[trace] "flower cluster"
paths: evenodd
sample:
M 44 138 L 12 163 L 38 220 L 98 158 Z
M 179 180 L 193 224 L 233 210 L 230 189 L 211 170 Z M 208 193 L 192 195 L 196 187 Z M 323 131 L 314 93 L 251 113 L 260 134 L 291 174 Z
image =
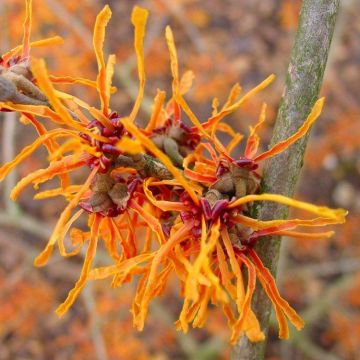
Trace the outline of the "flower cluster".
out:
M 135 7 L 132 14 L 135 37 L 134 41 L 138 67 L 139 89 L 132 111 L 127 115 L 110 110 L 110 94 L 117 89 L 111 86 L 116 56 L 110 55 L 106 61 L 102 52 L 106 26 L 112 15 L 107 5 L 96 18 L 93 40 L 98 67 L 97 81 L 78 78 L 48 76 L 44 61 L 29 57 L 30 47 L 54 41 L 29 42 L 31 19 L 31 1 L 27 0 L 24 43 L 3 56 L 1 62 L 1 76 L 10 71 L 17 74 L 18 65 L 27 71 L 21 74 L 35 91 L 27 93 L 24 88 L 18 88 L 16 97 L 1 97 L 0 108 L 5 111 L 17 111 L 22 114 L 23 122 L 34 126 L 38 134 L 37 139 L 18 154 L 15 159 L 0 168 L 0 181 L 22 161 L 43 144 L 48 150 L 49 167 L 38 170 L 21 179 L 9 195 L 15 201 L 26 186 L 33 184 L 35 188 L 52 178 L 59 177 L 60 187 L 36 193 L 35 200 L 64 195 L 67 205 L 60 216 L 47 246 L 35 260 L 35 266 L 45 266 L 56 244 L 61 255 L 66 257 L 78 254 L 83 246 L 88 246 L 79 280 L 56 311 L 59 316 L 64 315 L 74 302 L 87 281 L 112 277 L 112 286 L 117 287 L 138 278 L 132 309 L 135 327 L 142 331 L 151 300 L 162 294 L 171 274 L 176 274 L 180 282 L 180 292 L 184 302 L 176 327 L 187 333 L 189 325 L 200 327 L 205 324 L 209 304 L 221 307 L 231 330 L 230 342 L 234 343 L 243 332 L 252 342 L 265 339 L 256 315 L 252 310 L 251 299 L 258 279 L 273 304 L 278 322 L 280 338 L 288 338 L 287 318 L 298 329 L 303 328 L 303 321 L 289 304 L 279 294 L 274 279 L 255 251 L 254 246 L 259 238 L 271 234 L 314 239 L 329 238 L 333 232 L 297 232 L 296 227 L 322 226 L 344 222 L 346 211 L 317 206 L 276 194 L 262 193 L 260 187 L 262 161 L 283 151 L 305 135 L 320 114 L 325 99 L 318 100 L 303 124 L 293 135 L 264 152 L 258 154 L 259 142 L 258 130 L 265 121 L 266 105 L 262 107 L 258 123 L 250 129 L 243 156 L 233 157 L 232 152 L 244 138 L 222 120 L 275 80 L 273 74 L 240 98 L 241 89 L 238 84 L 233 87 L 225 104 L 220 109 L 218 101 L 214 101 L 212 116 L 205 121 L 200 121 L 190 108 L 184 97 L 191 86 L 193 74 L 188 71 L 180 78 L 176 50 L 171 29 L 167 26 L 165 35 L 169 51 L 173 81 L 171 98 L 167 102 L 165 92 L 159 90 L 155 98 L 151 116 L 145 128 L 140 128 L 137 123 L 145 85 L 143 41 L 148 13 L 145 9 Z M 249 209 L 257 201 L 276 202 L 309 212 L 314 218 L 262 221 L 251 217 Z M 102 105 L 99 109 L 72 95 L 56 90 L 54 84 L 62 82 L 79 83 L 96 88 Z M 99 240 L 103 241 L 113 265 L 93 267 Z M 86 169 L 89 177 L 81 184 L 72 184 L 69 173 L 80 168 Z M 87 216 L 89 231 L 83 231 L 73 226 L 81 216 Z M 58 125 L 54 130 L 47 130 L 38 117 L 47 118 Z M 218 139 L 219 132 L 226 133 L 230 139 L 226 145 Z M 191 127 L 184 122 L 184 113 L 191 123 Z M 67 249 L 69 239 L 73 249 Z M 31 97 L 27 102 L 22 96 Z

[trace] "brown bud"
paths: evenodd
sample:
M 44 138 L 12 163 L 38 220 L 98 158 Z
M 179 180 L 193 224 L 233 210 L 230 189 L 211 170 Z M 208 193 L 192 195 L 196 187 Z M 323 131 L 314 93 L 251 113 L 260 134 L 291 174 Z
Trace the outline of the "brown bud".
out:
M 217 181 L 210 186 L 211 189 L 215 189 L 222 193 L 232 193 L 235 191 L 234 182 L 232 175 L 230 172 L 226 172 L 228 173 L 223 174 Z
M 112 200 L 111 199 L 106 192 L 94 192 L 91 196 L 89 200 L 90 205 L 91 205 L 94 212 L 100 212 L 108 210 L 113 204 Z
M 173 139 L 167 136 L 164 140 L 164 148 L 165 152 L 170 158 L 174 164 L 175 165 L 182 168 L 183 164 L 183 158 L 179 152 L 179 148 L 177 142 Z
M 164 137 L 164 135 L 157 134 L 153 136 L 152 135 L 151 139 L 154 144 L 160 149 L 163 149 Z
M 90 187 L 92 191 L 97 192 L 107 192 L 111 190 L 111 189 L 114 185 L 114 181 L 110 175 L 106 174 L 102 174 L 98 173 L 94 179 Z
M 247 182 L 247 194 L 252 194 L 256 193 L 259 187 L 260 183 L 260 179 L 255 176 L 254 173 L 250 172 L 249 175 Z
M 22 76 L 30 80 L 33 78 L 33 75 L 29 67 L 30 66 L 28 66 L 24 64 L 16 64 L 12 66 L 11 66 L 10 70 L 14 73 Z
M 240 168 L 234 165 L 230 167 L 230 171 L 234 180 L 235 184 L 235 194 L 237 198 L 239 198 L 251 194 L 255 193 L 259 185 L 259 181 L 251 170 L 244 168 Z
M 4 102 L 13 100 L 14 96 L 15 97 L 17 90 L 14 84 L 9 80 L 7 78 L 0 75 L 0 101 L 4 101 Z
M 11 71 L 7 71 L 2 73 L 2 75 L 12 82 L 16 87 L 18 91 L 20 91 L 25 95 L 35 100 L 41 101 L 42 102 L 47 103 L 47 99 L 46 97 L 37 86 L 36 86 L 29 80 L 25 77 L 21 75 L 15 73 Z
M 184 135 L 185 135 L 184 131 L 181 127 L 173 125 L 173 126 L 170 127 L 169 132 L 169 137 L 170 137 L 175 140 L 180 142 L 184 140 Z
M 116 183 L 108 193 L 108 194 L 113 202 L 119 207 L 123 209 L 125 208 L 130 197 L 127 186 L 124 184 L 120 183 Z
M 237 245 L 241 245 L 242 242 L 245 243 L 249 236 L 252 232 L 252 229 L 246 226 L 240 224 L 236 224 L 236 225 L 232 227 L 228 230 L 229 232 L 229 236 L 232 243 Z
M 238 199 L 247 195 L 247 179 L 245 179 L 240 177 L 235 179 L 235 194 Z
M 208 201 L 211 207 L 213 207 L 217 201 L 225 198 L 226 196 L 220 193 L 218 190 L 214 189 L 210 189 L 210 190 L 206 192 L 205 197 Z

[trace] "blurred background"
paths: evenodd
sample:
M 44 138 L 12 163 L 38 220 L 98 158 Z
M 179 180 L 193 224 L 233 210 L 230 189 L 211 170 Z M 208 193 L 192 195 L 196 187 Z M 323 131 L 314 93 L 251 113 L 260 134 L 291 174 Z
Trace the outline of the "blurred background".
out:
M 204 330 L 191 330 L 187 336 L 175 331 L 173 324 L 181 307 L 176 284 L 169 286 L 164 297 L 154 302 L 144 331 L 140 334 L 133 329 L 129 310 L 134 290 L 132 286 L 116 289 L 109 289 L 110 283 L 105 281 L 89 284 L 68 314 L 60 320 L 54 314 L 54 310 L 74 284 L 81 270 L 81 259 L 63 259 L 54 255 L 46 268 L 33 268 L 32 261 L 43 247 L 64 204 L 63 200 L 33 201 L 34 192 L 30 187 L 15 205 L 8 199 L 9 191 L 22 176 L 46 164 L 46 152 L 40 149 L 12 173 L 0 187 L 0 359 L 81 359 L 98 360 L 117 359 L 154 360 L 179 359 L 228 359 L 230 352 L 226 322 L 220 312 L 212 308 Z M 360 126 L 359 115 L 360 71 L 360 1 L 342 0 L 322 91 L 327 103 L 312 133 L 296 198 L 320 204 L 346 208 L 350 211 L 346 225 L 336 227 L 336 236 L 329 240 L 317 241 L 284 239 L 278 275 L 278 282 L 281 293 L 304 317 L 307 326 L 301 333 L 293 332 L 289 341 L 278 341 L 275 319 L 270 333 L 266 359 L 360 359 L 360 239 L 358 233 L 360 222 Z M 232 85 L 238 81 L 246 91 L 272 73 L 277 75 L 276 82 L 227 119 L 239 132 L 248 133 L 248 126 L 255 123 L 263 100 L 268 103 L 267 124 L 261 132 L 263 149 L 267 146 L 281 95 L 298 17 L 301 1 L 257 0 L 138 0 L 109 0 L 114 15 L 107 29 L 106 51 L 117 55 L 117 67 L 114 81 L 119 91 L 112 97 L 112 108 L 122 114 L 127 114 L 137 93 L 136 64 L 133 47 L 133 29 L 130 22 L 131 8 L 136 4 L 151 10 L 145 43 L 147 80 L 146 95 L 139 121 L 147 121 L 152 99 L 158 87 L 170 93 L 169 57 L 164 38 L 164 28 L 169 23 L 173 28 L 179 55 L 181 72 L 191 69 L 195 74 L 194 85 L 187 98 L 195 111 L 203 121 L 211 112 L 211 101 L 215 96 L 224 101 Z M 33 56 L 45 58 L 53 75 L 72 75 L 95 79 L 97 70 L 92 44 L 92 31 L 96 15 L 106 2 L 98 0 L 33 0 L 33 40 L 58 34 L 65 38 L 65 45 L 33 50 Z M 11 160 L 19 150 L 36 138 L 35 132 L 19 122 L 15 113 L 0 113 L 0 163 Z M 21 43 L 24 0 L 0 0 L 0 54 Z M 72 93 L 97 106 L 96 92 L 77 84 L 71 88 Z

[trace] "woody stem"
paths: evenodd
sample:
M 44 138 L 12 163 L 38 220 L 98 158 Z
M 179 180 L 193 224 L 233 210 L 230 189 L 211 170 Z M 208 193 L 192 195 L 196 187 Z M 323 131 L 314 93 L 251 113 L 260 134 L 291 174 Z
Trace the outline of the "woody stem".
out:
M 274 130 L 270 146 L 288 137 L 296 131 L 302 124 L 318 97 L 322 82 L 337 16 L 339 4 L 339 0 L 303 0 L 296 36 L 286 77 L 284 94 L 281 100 Z M 308 136 L 305 136 L 284 152 L 268 160 L 265 165 L 262 187 L 262 192 L 282 194 L 290 197 L 294 194 L 302 166 Z M 258 241 L 255 249 L 266 267 L 275 275 L 279 256 L 280 244 L 280 238 L 276 236 L 271 236 Z M 260 360 L 265 358 L 266 342 L 252 343 L 243 335 L 234 348 L 232 354 L 232 360 Z M 260 286 L 257 286 L 252 303 L 252 307 L 260 322 L 262 329 L 267 336 L 271 309 L 271 303 Z M 284 219 L 288 217 L 288 208 L 282 205 L 265 202 L 253 208 L 254 217 L 264 220 L 279 219 Z

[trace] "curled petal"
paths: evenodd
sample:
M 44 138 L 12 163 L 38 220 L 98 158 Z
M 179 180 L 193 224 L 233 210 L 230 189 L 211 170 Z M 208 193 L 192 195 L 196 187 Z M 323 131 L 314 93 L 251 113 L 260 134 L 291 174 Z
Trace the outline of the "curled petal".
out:
M 147 283 L 145 288 L 144 295 L 141 302 L 140 324 L 144 325 L 143 324 L 151 298 L 154 296 L 154 290 L 156 282 L 156 276 L 157 270 L 161 263 L 165 260 L 168 255 L 175 247 L 178 244 L 182 241 L 189 235 L 190 231 L 193 226 L 193 222 L 189 222 L 180 227 L 180 229 L 174 233 L 172 235 L 165 244 L 163 244 L 156 254 L 152 262 Z M 140 330 L 142 327 L 140 325 Z
M 161 225 L 158 219 L 150 214 L 134 200 L 130 200 L 128 206 L 135 211 L 144 219 L 147 224 L 157 236 L 160 244 L 164 244 L 166 241 Z
M 80 276 L 73 289 L 69 293 L 66 299 L 56 310 L 56 314 L 60 317 L 64 315 L 72 305 L 85 285 L 88 279 L 88 275 L 90 271 L 96 252 L 97 245 L 99 233 L 99 229 L 101 222 L 102 218 L 100 216 L 96 216 L 94 223 L 91 229 L 91 235 L 89 245 L 86 253 L 83 267 Z
M 325 98 L 320 98 L 316 102 L 307 118 L 301 127 L 295 133 L 285 140 L 282 141 L 273 146 L 272 148 L 265 152 L 255 157 L 253 160 L 257 162 L 273 156 L 282 152 L 295 142 L 306 134 L 309 130 L 312 125 L 320 115 L 324 104 Z
M 53 248 L 55 244 L 61 236 L 63 232 L 64 227 L 69 219 L 71 215 L 72 210 L 78 205 L 80 200 L 85 192 L 89 189 L 90 185 L 98 170 L 98 168 L 94 168 L 86 181 L 82 187 L 79 191 L 69 203 L 63 212 L 62 212 L 53 232 L 45 248 L 42 253 L 38 255 L 34 262 L 35 266 L 44 266 L 47 262 L 52 252 Z
M 277 304 L 280 308 L 282 312 L 286 315 L 295 327 L 299 330 L 303 328 L 304 322 L 292 307 L 280 295 L 276 286 L 275 280 L 268 269 L 264 266 L 261 260 L 253 249 L 249 249 L 249 255 L 254 263 L 257 269 L 258 276 L 262 279 L 263 285 L 265 285 L 264 291 L 266 290 L 272 302 Z M 281 338 L 286 338 L 289 336 L 285 331 L 284 334 L 279 333 Z
M 40 169 L 28 175 L 19 181 L 16 185 L 11 192 L 10 197 L 12 200 L 16 200 L 22 190 L 27 186 L 32 183 L 40 184 L 41 183 L 51 179 L 55 176 L 65 173 L 80 167 L 86 164 L 86 162 L 89 157 L 88 155 L 78 156 L 74 156 L 73 155 L 64 157 L 62 160 L 52 162 L 47 169 Z

